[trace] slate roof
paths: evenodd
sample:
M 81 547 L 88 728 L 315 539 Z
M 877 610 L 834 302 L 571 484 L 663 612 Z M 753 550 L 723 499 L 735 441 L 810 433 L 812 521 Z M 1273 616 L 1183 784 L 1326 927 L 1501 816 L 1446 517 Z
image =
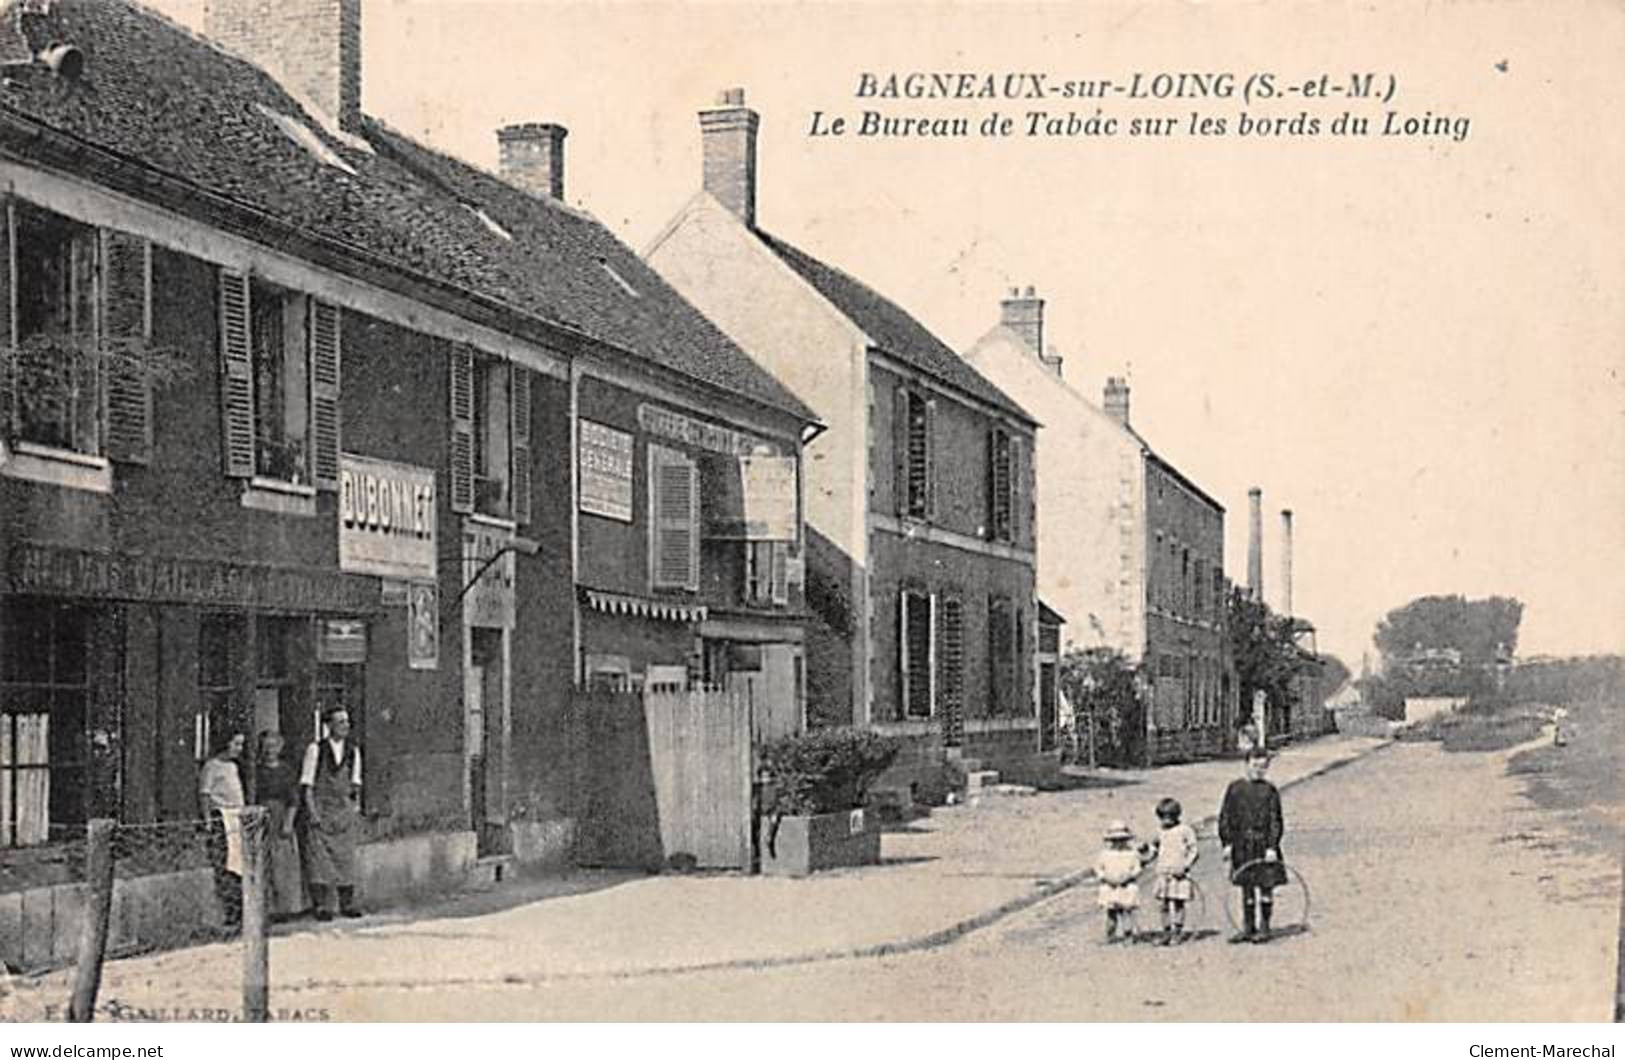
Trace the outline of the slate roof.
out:
M 1032 416 L 968 364 L 908 312 L 852 276 L 817 259 L 790 244 L 758 229 L 756 233 L 767 247 L 863 331 L 881 350 L 936 380 L 1012 414 L 1029 423 L 1036 423 Z
M 205 201 L 223 200 L 265 218 L 264 239 L 285 226 L 340 252 L 341 261 L 369 262 L 510 313 L 573 330 L 653 364 L 814 423 L 817 417 L 589 214 L 517 190 L 492 174 L 430 149 L 368 117 L 358 132 L 371 151 L 333 136 L 266 72 L 154 12 L 123 0 L 59 0 L 52 5 L 58 39 L 74 43 L 86 56 L 83 77 L 68 83 L 39 66 L 8 66 L 0 86 L 0 118 L 8 111 L 77 141 L 198 189 L 197 205 L 183 201 L 179 208 L 202 214 Z M 285 132 L 267 111 L 300 119 L 352 172 L 325 163 Z M 0 11 L 0 58 L 26 57 L 12 3 Z M 12 133 L 3 140 L 8 149 L 27 154 L 34 145 Z M 93 157 L 86 167 L 105 183 L 113 183 L 115 166 L 96 167 Z

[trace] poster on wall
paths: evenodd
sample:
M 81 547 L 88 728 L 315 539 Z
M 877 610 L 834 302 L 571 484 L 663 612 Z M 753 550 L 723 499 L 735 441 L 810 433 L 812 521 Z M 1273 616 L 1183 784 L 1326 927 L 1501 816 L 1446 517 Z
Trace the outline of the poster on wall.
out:
M 625 522 L 633 521 L 633 435 L 583 419 L 579 426 L 579 469 L 580 511 Z
M 432 583 L 410 583 L 407 588 L 407 631 L 409 668 L 415 670 L 432 670 L 438 668 L 439 654 L 439 613 L 437 587 Z
M 707 517 L 707 537 L 759 541 L 793 541 L 797 539 L 797 460 L 793 457 L 762 455 L 708 457 L 702 461 Z
M 435 475 L 432 469 L 346 454 L 340 456 L 339 502 L 337 506 L 340 570 L 399 579 L 433 579 L 437 572 Z

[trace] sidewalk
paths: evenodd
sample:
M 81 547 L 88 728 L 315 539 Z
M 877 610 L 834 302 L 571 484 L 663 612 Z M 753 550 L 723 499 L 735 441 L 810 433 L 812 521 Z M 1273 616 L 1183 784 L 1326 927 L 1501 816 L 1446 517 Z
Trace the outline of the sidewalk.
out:
M 1147 770 L 1099 771 L 1083 779 L 1091 786 L 1053 794 L 984 796 L 979 804 L 945 807 L 883 836 L 882 865 L 790 879 L 729 875 L 639 876 L 588 873 L 537 886 L 538 901 L 490 912 L 456 901 L 411 914 L 279 935 L 271 941 L 272 996 L 296 1001 L 300 993 L 349 986 L 395 987 L 519 983 L 558 979 L 638 976 L 717 967 L 766 966 L 917 950 L 943 943 L 1089 879 L 1088 869 L 1107 821 L 1121 816 L 1143 837 L 1155 832 L 1154 804 L 1163 796 L 1175 796 L 1205 839 L 1226 784 L 1241 772 L 1237 761 L 1217 761 Z M 205 996 L 229 1005 L 241 968 L 240 948 L 225 944 L 109 963 L 102 994 L 137 1005 L 157 991 L 170 1007 L 177 996 Z M 1368 737 L 1333 737 L 1280 751 L 1271 766 L 1271 779 L 1284 787 L 1354 760 L 1388 743 Z

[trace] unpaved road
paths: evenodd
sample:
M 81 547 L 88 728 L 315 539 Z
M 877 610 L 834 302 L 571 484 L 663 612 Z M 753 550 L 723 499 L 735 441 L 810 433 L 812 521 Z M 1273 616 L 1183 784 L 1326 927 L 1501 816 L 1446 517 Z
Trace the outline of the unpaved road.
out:
M 1075 889 L 941 949 L 895 958 L 838 961 L 761 970 L 681 974 L 618 980 L 572 980 L 495 986 L 276 991 L 272 1006 L 323 1011 L 344 1020 L 1351 1020 L 1596 1021 L 1612 1016 L 1621 883 L 1618 857 L 1596 841 L 1595 812 L 1587 834 L 1572 811 L 1540 805 L 1523 794 L 1532 777 L 1508 774 L 1505 753 L 1445 753 L 1435 744 L 1401 744 L 1286 792 L 1287 856 L 1313 890 L 1309 928 L 1265 946 L 1228 945 L 1222 876 L 1215 842 L 1205 837 L 1198 879 L 1207 903 L 1192 919 L 1205 936 L 1180 948 L 1103 945 L 1091 886 Z M 232 984 L 170 983 L 161 998 L 123 998 L 128 1005 L 161 1005 L 213 996 L 230 1005 Z M 1288 927 L 1297 919 L 1299 895 L 1288 889 L 1277 921 Z M 403 939 L 402 960 L 420 968 L 434 957 Z M 1621 801 L 1616 778 L 1602 792 L 1613 822 Z

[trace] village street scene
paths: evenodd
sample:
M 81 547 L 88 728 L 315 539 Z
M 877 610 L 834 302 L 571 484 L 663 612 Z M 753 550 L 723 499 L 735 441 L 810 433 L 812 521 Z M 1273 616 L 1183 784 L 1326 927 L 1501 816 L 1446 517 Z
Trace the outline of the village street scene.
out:
M 841 126 L 785 100 L 770 57 L 730 66 L 687 56 L 658 108 L 515 101 L 555 54 L 506 76 L 457 81 L 478 63 L 418 63 L 407 38 L 471 56 L 558 25 L 560 50 L 686 31 L 722 50 L 770 22 L 782 39 L 840 32 L 817 12 L 396 4 L 341 0 L 9 0 L 0 19 L 0 1021 L 125 1023 L 580 1021 L 1608 1022 L 1623 1011 L 1625 662 L 1619 571 L 1573 558 L 1615 549 L 1625 502 L 1617 307 L 1579 297 L 1561 354 L 1512 348 L 1522 309 L 1483 291 L 1507 264 L 1464 236 L 1437 236 L 1473 274 L 1356 262 L 1364 221 L 1328 256 L 1268 235 L 1282 275 L 1237 265 L 1207 236 L 1159 261 L 1184 228 L 1121 219 L 1178 198 L 1199 150 L 1117 185 L 1120 205 L 1022 207 L 1032 173 L 1000 162 L 972 172 L 946 212 L 921 213 L 816 155 Z M 854 95 L 910 98 L 1046 90 L 1043 76 L 883 78 L 864 72 Z M 1343 267 L 1399 301 L 1428 279 L 1430 316 L 1390 328 L 1315 272 Z M 1441 151 L 1387 146 L 1460 182 L 1471 122 L 1429 114 Z M 1256 311 L 1206 331 L 1198 305 L 1274 305 L 1284 284 L 1318 307 L 1261 330 Z M 1192 308 L 1131 313 L 1109 303 L 1161 276 Z M 1550 210 L 1614 209 L 1577 163 Z M 1004 221 L 945 222 L 1006 176 Z M 1229 75 L 1180 77 L 1153 93 L 1229 93 Z M 1434 348 L 1453 326 L 1463 347 L 1499 342 L 1481 366 Z M 1237 230 L 1294 199 L 1261 186 Z M 808 188 L 834 184 L 861 205 L 827 214 Z M 908 20 L 878 12 L 876 39 L 908 40 Z M 963 11 L 926 53 L 977 31 Z M 627 121 L 663 147 L 613 147 Z M 1495 209 L 1538 210 L 1521 183 Z M 1456 196 L 1435 172 L 1412 198 Z M 1348 376 L 1394 372 L 1357 396 Z

